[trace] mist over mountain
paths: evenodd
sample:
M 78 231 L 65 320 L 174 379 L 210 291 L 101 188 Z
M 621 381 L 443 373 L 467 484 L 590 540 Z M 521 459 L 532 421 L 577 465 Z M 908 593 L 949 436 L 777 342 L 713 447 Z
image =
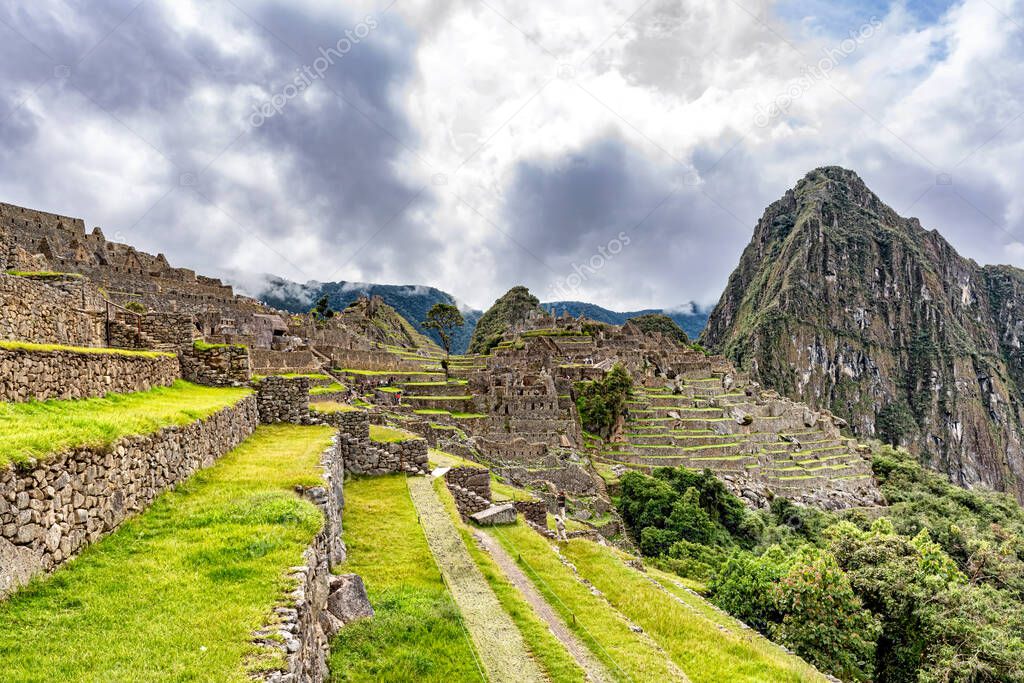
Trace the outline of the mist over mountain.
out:
M 342 281 L 325 283 L 313 281 L 302 284 L 272 275 L 255 278 L 239 274 L 228 276 L 248 293 L 275 308 L 294 313 L 307 312 L 320 297 L 326 294 L 333 309 L 341 310 L 362 296 L 379 296 L 410 322 L 419 327 L 431 307 L 438 302 L 459 306 L 466 324 L 453 335 L 452 351 L 463 354 L 468 348 L 477 323 L 484 312 L 464 305 L 454 295 L 430 286 L 416 285 L 396 285 Z M 691 302 L 671 309 L 648 309 L 626 312 L 615 311 L 595 304 L 577 301 L 542 302 L 541 307 L 547 310 L 554 308 L 558 316 L 566 311 L 573 317 L 583 316 L 601 322 L 622 326 L 630 318 L 661 312 L 673 319 L 692 339 L 696 339 L 704 328 L 710 311 Z M 423 330 L 428 337 L 439 343 L 440 339 L 435 330 Z

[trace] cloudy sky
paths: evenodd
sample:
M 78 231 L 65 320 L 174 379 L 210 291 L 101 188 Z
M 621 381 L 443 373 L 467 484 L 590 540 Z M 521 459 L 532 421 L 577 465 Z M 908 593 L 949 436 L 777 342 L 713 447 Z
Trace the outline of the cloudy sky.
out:
M 449 291 L 471 306 L 485 307 L 512 284 L 524 283 L 544 299 L 577 298 L 620 309 L 715 303 L 760 213 L 811 168 L 832 163 L 852 167 L 894 208 L 943 233 L 960 251 L 982 263 L 1024 263 L 1024 0 L 801 1 L 793 0 L 386 0 L 382 2 L 310 0 L 36 0 L 2 3 L 0 17 L 0 201 L 82 217 L 108 235 L 202 272 L 272 273 L 301 282 L 339 280 L 429 284 Z

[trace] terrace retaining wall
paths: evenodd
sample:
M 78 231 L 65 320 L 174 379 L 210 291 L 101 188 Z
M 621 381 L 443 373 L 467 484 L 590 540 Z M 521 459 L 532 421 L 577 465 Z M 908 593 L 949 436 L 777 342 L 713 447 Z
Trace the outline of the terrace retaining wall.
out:
M 54 569 L 75 556 L 86 546 L 115 530 L 124 520 L 144 510 L 157 496 L 215 461 L 252 434 L 258 422 L 255 396 L 248 396 L 204 419 L 182 426 L 171 426 L 149 435 L 127 436 L 119 440 L 108 450 L 81 448 L 58 454 L 29 468 L 9 466 L 0 470 L 0 597 L 7 595 L 34 576 Z
M 0 274 L 0 339 L 79 346 L 99 346 L 105 343 L 102 320 L 84 310 L 95 303 L 96 293 L 86 283 L 74 282 L 58 287 L 25 278 Z
M 19 402 L 31 400 L 66 399 L 78 399 L 103 396 L 109 393 L 131 393 L 171 384 L 181 376 L 177 357 L 172 354 L 148 356 L 112 353 L 91 353 L 62 350 L 50 351 L 0 348 L 0 402 Z
M 296 583 L 284 604 L 275 608 L 269 625 L 255 632 L 254 642 L 261 647 L 280 651 L 286 663 L 282 669 L 260 673 L 254 679 L 275 683 L 322 683 L 329 680 L 328 658 L 330 638 L 346 623 L 362 616 L 373 615 L 368 601 L 353 608 L 352 602 L 345 599 L 352 594 L 352 585 L 363 586 L 360 578 L 354 575 L 342 577 L 331 574 L 333 567 L 346 561 L 346 549 L 341 538 L 343 504 L 344 460 L 337 437 L 322 456 L 323 485 L 302 490 L 301 494 L 317 506 L 324 515 L 325 524 L 303 555 L 304 565 L 293 568 L 289 578 Z
M 428 446 L 426 440 L 419 438 L 397 443 L 378 443 L 369 439 L 369 414 L 361 412 L 341 413 L 341 433 L 339 441 L 347 472 L 352 474 L 379 475 L 404 472 L 414 474 L 425 474 L 429 472 L 428 455 Z
M 197 347 L 193 344 L 181 348 L 181 367 L 184 378 L 194 383 L 212 386 L 240 386 L 249 382 L 252 376 L 249 349 L 243 346 L 230 345 L 226 346 Z
M 276 423 L 285 422 L 299 424 L 309 424 L 311 420 L 309 408 L 309 395 L 310 379 L 306 377 L 288 378 L 276 376 L 268 376 L 259 381 L 257 398 L 260 421 L 264 423 Z

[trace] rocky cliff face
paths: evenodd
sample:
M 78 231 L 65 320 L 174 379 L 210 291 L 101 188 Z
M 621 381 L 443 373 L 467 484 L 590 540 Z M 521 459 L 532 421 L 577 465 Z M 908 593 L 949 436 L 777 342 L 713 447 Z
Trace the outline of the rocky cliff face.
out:
M 1024 349 L 1024 271 L 1006 266 L 981 266 L 960 256 L 938 232 L 925 230 L 915 218 L 903 219 L 871 192 L 854 172 L 829 166 L 812 172 L 765 211 L 702 336 L 702 343 L 725 354 L 759 381 L 795 399 L 828 409 L 848 419 L 855 433 L 911 447 L 929 465 L 948 474 L 955 483 L 1008 491 L 1024 502 Z

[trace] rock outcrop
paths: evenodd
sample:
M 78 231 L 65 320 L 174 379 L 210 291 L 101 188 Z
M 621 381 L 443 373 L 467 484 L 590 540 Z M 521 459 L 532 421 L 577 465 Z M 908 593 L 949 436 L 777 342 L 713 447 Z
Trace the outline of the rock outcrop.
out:
M 981 266 L 959 255 L 938 232 L 925 230 L 917 219 L 901 217 L 871 192 L 854 172 L 829 166 L 813 171 L 765 211 L 701 337 L 703 344 L 726 355 L 755 380 L 817 408 L 826 408 L 847 419 L 855 433 L 907 446 L 958 484 L 1008 491 L 1024 502 L 1024 467 L 1022 393 L 1024 389 L 1024 324 L 1019 313 L 1024 305 L 1024 271 L 1005 266 Z

